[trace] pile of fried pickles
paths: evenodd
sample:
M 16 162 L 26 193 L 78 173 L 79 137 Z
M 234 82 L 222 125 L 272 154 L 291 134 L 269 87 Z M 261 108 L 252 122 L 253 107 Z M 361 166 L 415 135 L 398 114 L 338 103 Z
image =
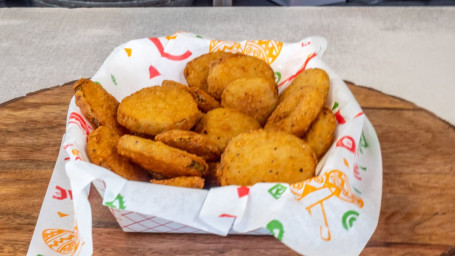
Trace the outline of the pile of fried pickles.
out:
M 218 186 L 234 185 L 247 186 L 260 182 L 272 182 L 295 183 L 314 177 L 318 161 L 332 144 L 336 127 L 336 120 L 330 109 L 325 107 L 330 85 L 329 75 L 322 69 L 310 69 L 300 72 L 279 96 L 273 70 L 266 62 L 253 56 L 221 52 L 212 52 L 200 56 L 187 63 L 183 71 L 188 85 L 165 79 L 161 85 L 144 88 L 124 98 L 120 103 L 99 84 L 84 78 L 74 83 L 76 105 L 96 129 L 89 135 L 87 144 L 89 160 L 94 164 L 104 167 L 128 180 L 145 181 L 157 184 L 203 189 Z

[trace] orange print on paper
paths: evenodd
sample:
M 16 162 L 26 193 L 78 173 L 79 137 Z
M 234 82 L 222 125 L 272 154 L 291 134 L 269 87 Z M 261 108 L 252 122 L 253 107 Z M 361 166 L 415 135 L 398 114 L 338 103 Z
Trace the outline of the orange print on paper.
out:
M 241 43 L 230 41 L 214 40 L 210 40 L 209 52 L 223 51 L 227 52 L 247 54 L 248 55 L 254 56 L 265 61 L 269 64 L 273 63 L 280 53 L 283 47 L 283 43 L 278 41 L 272 40 L 266 40 L 246 41 L 243 47 Z
M 176 39 L 176 37 L 180 34 L 185 32 L 180 30 L 178 31 L 172 35 L 170 36 L 169 36 L 164 37 L 168 40 Z
M 77 149 L 72 149 L 71 153 L 75 156 L 75 160 L 80 160 L 82 159 L 80 153 L 81 152 Z
M 364 204 L 363 200 L 352 193 L 346 174 L 338 170 L 332 170 L 309 180 L 291 185 L 291 192 L 295 195 L 297 200 L 305 203 L 307 211 L 314 217 L 319 219 L 321 223 L 320 226 L 320 239 L 327 241 L 331 240 L 330 230 L 327 219 L 323 203 L 327 200 L 333 197 L 346 202 L 354 204 L 361 208 L 362 208 Z M 316 206 L 320 207 L 315 208 Z
M 77 227 L 77 225 L 73 231 L 66 230 L 60 229 L 45 229 L 42 233 L 42 237 L 46 245 L 52 250 L 56 252 L 61 254 L 78 255 L 80 250 L 84 243 L 81 243 Z

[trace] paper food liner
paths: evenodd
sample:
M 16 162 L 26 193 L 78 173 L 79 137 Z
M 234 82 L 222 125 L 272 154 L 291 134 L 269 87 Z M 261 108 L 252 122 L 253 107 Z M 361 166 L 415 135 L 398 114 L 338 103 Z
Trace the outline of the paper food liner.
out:
M 329 75 L 331 83 L 327 104 L 337 116 L 337 126 L 334 143 L 318 165 L 316 177 L 296 184 L 274 183 L 260 183 L 250 187 L 230 186 L 213 188 L 209 190 L 184 188 L 129 181 L 101 167 L 89 163 L 86 151 L 87 137 L 93 129 L 72 100 L 69 107 L 66 133 L 63 139 L 60 153 L 45 197 L 29 250 L 28 255 L 59 255 L 63 254 L 88 255 L 93 253 L 91 212 L 88 196 L 91 182 L 103 196 L 103 205 L 109 207 L 122 229 L 127 232 L 159 232 L 231 234 L 271 234 L 298 253 L 308 255 L 355 255 L 360 253 L 375 230 L 379 216 L 382 188 L 382 162 L 378 138 L 372 126 L 346 85 L 320 58 L 327 47 L 325 39 L 318 37 L 310 37 L 296 43 L 286 43 L 269 40 L 262 40 L 235 42 L 205 39 L 197 35 L 181 32 L 172 36 L 134 40 L 119 46 L 110 54 L 92 80 L 100 84 L 120 102 L 125 97 L 142 88 L 161 84 L 162 80 L 168 79 L 187 84 L 182 72 L 187 62 L 207 52 L 221 51 L 238 52 L 255 56 L 267 62 L 274 70 L 279 91 L 283 91 L 298 73 L 309 68 L 323 68 Z

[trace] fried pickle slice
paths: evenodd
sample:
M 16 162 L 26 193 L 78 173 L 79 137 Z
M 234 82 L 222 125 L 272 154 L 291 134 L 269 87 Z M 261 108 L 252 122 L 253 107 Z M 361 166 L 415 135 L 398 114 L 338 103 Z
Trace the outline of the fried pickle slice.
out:
M 124 98 L 118 107 L 117 118 L 119 123 L 131 131 L 140 134 L 155 135 L 166 130 L 173 129 L 190 130 L 199 119 L 201 117 L 201 113 L 198 109 L 196 104 L 189 92 L 181 88 L 174 86 L 153 86 L 144 88 L 129 96 Z
M 161 142 L 142 138 L 137 136 L 129 135 L 123 135 L 120 139 L 117 147 L 119 154 L 128 158 L 135 163 L 146 169 L 159 173 L 165 177 L 169 178 L 181 176 L 202 176 L 207 172 L 208 168 L 207 163 L 202 158 L 179 149 L 174 148 Z
M 235 54 L 233 55 L 224 57 L 217 62 L 212 64 L 209 69 L 209 73 L 207 79 L 207 92 L 217 99 L 221 99 L 222 92 L 228 84 L 237 79 L 247 77 L 260 77 L 270 81 L 270 83 L 275 83 L 275 77 L 272 68 L 264 61 L 256 57 L 240 54 Z
M 305 135 L 303 139 L 312 147 L 318 159 L 324 154 L 325 154 L 330 147 L 334 139 L 334 134 L 336 127 L 336 118 L 330 109 L 324 107 L 318 115 L 316 119 L 313 123 L 308 131 Z
M 204 186 L 204 178 L 203 178 L 196 176 L 181 176 L 183 177 L 178 177 L 167 179 L 159 180 L 153 179 L 149 181 L 154 184 L 167 185 L 181 187 L 193 188 L 197 188 L 202 189 Z
M 220 107 L 220 102 L 219 102 L 214 98 L 210 95 L 201 89 L 197 87 L 189 87 L 183 84 L 181 84 L 175 81 L 169 80 L 164 80 L 161 85 L 170 86 L 176 86 L 184 89 L 188 91 L 191 95 L 197 104 L 199 109 L 203 112 L 205 113 L 213 109 Z
M 279 104 L 290 95 L 298 93 L 302 88 L 307 87 L 314 87 L 320 89 L 323 94 L 324 99 L 327 99 L 328 94 L 330 86 L 330 79 L 328 75 L 324 70 L 317 68 L 312 69 L 304 70 L 292 80 L 291 84 L 282 92 L 279 98 Z M 325 100 L 324 103 L 325 105 Z
M 155 141 L 160 141 L 168 145 L 188 152 L 199 156 L 206 161 L 214 161 L 218 160 L 222 152 L 218 145 L 211 140 L 208 136 L 197 133 L 192 131 L 174 130 L 170 130 L 161 133 L 155 136 Z
M 279 131 L 269 131 L 261 129 L 241 134 L 231 140 L 222 155 L 220 163 L 220 178 L 222 186 L 231 185 L 249 186 L 259 182 L 278 182 L 293 183 L 305 180 L 314 177 L 317 160 L 312 148 L 302 140 L 291 134 Z
M 234 137 L 244 132 L 252 130 L 261 128 L 260 124 L 254 118 L 242 113 L 232 109 L 222 108 L 217 108 L 205 114 L 201 121 L 197 126 L 196 132 L 206 135 L 214 142 L 218 145 L 221 150 L 224 150 L 228 142 Z
M 149 180 L 149 175 L 146 170 L 130 162 L 129 159 L 118 154 L 117 149 L 117 145 L 120 138 L 117 132 L 113 129 L 107 126 L 100 126 L 89 135 L 87 144 L 89 160 L 94 164 L 104 167 L 121 176 L 128 180 L 145 181 Z
M 240 78 L 228 84 L 222 92 L 221 101 L 221 105 L 224 107 L 238 110 L 238 111 L 253 117 L 262 125 L 266 124 L 267 119 L 277 105 L 278 101 L 278 91 L 275 82 L 271 82 L 270 80 L 258 77 Z
M 209 67 L 212 62 L 217 61 L 224 57 L 233 54 L 231 53 L 218 51 L 216 52 L 211 52 L 200 56 L 187 63 L 184 70 L 184 75 L 190 88 L 191 87 L 198 88 L 204 91 L 207 91 L 207 78 L 209 71 Z
M 296 93 L 291 95 L 279 104 L 268 119 L 264 129 L 271 130 L 279 130 L 291 133 L 298 137 L 302 137 L 316 118 L 323 106 L 325 100 L 323 94 L 319 89 L 312 87 L 305 87 Z
M 101 126 L 108 126 L 122 133 L 125 132 L 123 128 L 119 126 L 116 120 L 117 110 L 119 104 L 117 100 L 111 95 L 100 85 L 86 78 L 82 78 L 75 82 L 72 89 L 75 91 L 75 103 L 80 109 L 82 113 L 90 122 L 95 128 Z

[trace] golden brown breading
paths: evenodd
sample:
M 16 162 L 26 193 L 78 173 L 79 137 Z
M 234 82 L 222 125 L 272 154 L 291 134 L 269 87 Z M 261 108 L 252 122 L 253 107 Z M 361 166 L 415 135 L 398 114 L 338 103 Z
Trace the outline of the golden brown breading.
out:
M 207 172 L 208 168 L 207 163 L 202 158 L 184 151 L 169 146 L 161 142 L 147 139 L 131 135 L 125 135 L 121 137 L 117 147 L 119 154 L 129 158 L 132 161 L 148 170 L 150 170 L 161 174 L 165 177 L 171 178 L 181 176 L 202 176 Z
M 201 89 L 197 87 L 189 87 L 187 86 L 171 80 L 164 80 L 161 85 L 172 86 L 176 86 L 184 89 L 188 91 L 191 95 L 197 104 L 199 109 L 203 112 L 205 113 L 213 109 L 220 107 L 220 103 L 214 98 L 210 95 Z
M 223 91 L 221 98 L 222 98 L 221 103 L 223 107 L 239 110 L 238 111 L 253 117 L 262 125 L 266 124 L 267 119 L 277 105 L 278 99 L 278 91 L 275 82 L 258 77 L 254 77 L 252 78 L 240 78 L 228 84 Z
M 118 108 L 117 117 L 119 123 L 131 131 L 141 134 L 155 135 L 166 130 L 173 129 L 190 130 L 199 119 L 201 115 L 196 103 L 188 92 L 184 89 L 173 86 L 155 86 L 142 89 L 131 95 L 123 99 Z
M 334 139 L 334 134 L 336 127 L 336 119 L 334 115 L 330 109 L 324 107 L 319 114 L 305 135 L 304 139 L 313 149 L 317 157 L 320 158 L 330 147 Z
M 157 180 L 153 179 L 149 181 L 154 184 L 167 185 L 180 187 L 197 188 L 202 189 L 204 186 L 204 178 L 203 178 L 196 176 L 183 176 L 181 177 L 177 177 L 169 179 L 159 180 Z
M 328 75 L 324 70 L 317 68 L 312 69 L 304 70 L 292 80 L 291 84 L 282 92 L 279 99 L 279 103 L 280 103 L 291 94 L 296 94 L 300 90 L 305 87 L 314 87 L 320 89 L 324 95 L 324 99 L 326 99 L 328 94 L 330 86 L 330 79 Z M 326 100 L 324 100 L 324 105 L 325 103 Z
M 88 79 L 82 78 L 74 83 L 73 88 L 75 92 L 75 102 L 83 114 L 95 128 L 101 126 L 107 126 L 117 130 L 121 133 L 125 131 L 118 124 L 116 120 L 117 110 L 119 104 L 117 100 L 111 95 L 100 85 Z
M 324 96 L 319 89 L 312 87 L 305 87 L 294 94 L 288 96 L 284 101 L 279 104 L 268 119 L 264 129 L 286 131 L 299 137 L 303 136 L 312 123 L 316 118 L 323 106 L 324 100 L 325 102 Z
M 317 160 L 311 147 L 302 140 L 291 134 L 279 131 L 269 131 L 261 129 L 242 134 L 232 139 L 229 143 L 222 155 L 220 165 L 221 185 L 232 185 L 249 186 L 259 182 L 278 182 L 293 183 L 303 181 L 314 176 Z
M 218 145 L 211 140 L 208 136 L 197 133 L 196 132 L 179 130 L 170 130 L 161 133 L 155 136 L 155 141 L 160 141 L 170 146 L 183 150 L 201 157 L 206 161 L 214 161 L 218 160 L 222 152 Z
M 218 51 L 216 52 L 211 52 L 200 56 L 187 63 L 184 70 L 184 75 L 188 83 L 189 87 L 199 88 L 204 91 L 207 91 L 207 78 L 209 71 L 209 67 L 212 62 L 217 61 L 225 56 L 231 55 L 232 53 Z
M 149 178 L 147 171 L 129 161 L 129 159 L 118 154 L 117 150 L 117 146 L 119 139 L 118 133 L 112 128 L 105 126 L 100 126 L 89 135 L 87 145 L 89 158 L 92 163 L 106 168 L 123 177 L 129 180 L 144 181 L 148 180 Z
M 233 81 L 240 78 L 249 77 L 260 77 L 270 81 L 270 83 L 275 83 L 275 77 L 272 68 L 264 61 L 258 58 L 251 56 L 240 54 L 236 54 L 222 58 L 220 61 L 211 65 L 209 69 L 209 73 L 207 79 L 207 92 L 217 99 L 221 99 L 221 95 L 226 86 Z
M 205 114 L 200 124 L 198 124 L 196 132 L 199 132 L 206 135 L 214 142 L 223 150 L 226 146 L 230 139 L 244 132 L 252 130 L 261 128 L 260 124 L 253 118 L 249 116 L 232 109 L 222 108 L 217 108 Z

